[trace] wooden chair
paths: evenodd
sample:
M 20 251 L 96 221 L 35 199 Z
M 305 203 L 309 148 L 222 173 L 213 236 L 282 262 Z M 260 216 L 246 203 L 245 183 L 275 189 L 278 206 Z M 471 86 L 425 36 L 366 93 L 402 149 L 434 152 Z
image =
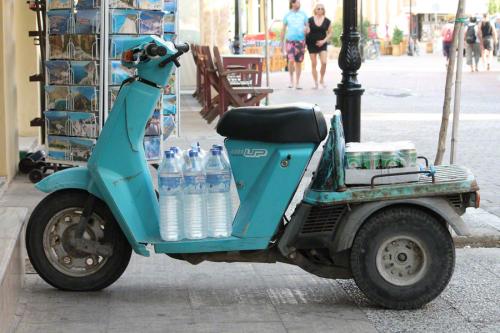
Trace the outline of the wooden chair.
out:
M 210 123 L 219 115 L 218 109 L 220 100 L 219 99 L 220 90 L 219 92 L 220 85 L 219 82 L 220 80 L 212 58 L 210 48 L 207 46 L 202 46 L 200 52 L 202 54 L 204 71 L 205 71 L 205 85 L 203 89 L 204 95 L 203 107 L 200 113 L 203 117 L 205 119 Z M 216 92 L 218 94 L 216 96 L 212 97 L 212 92 Z
M 219 115 L 222 115 L 227 110 L 230 105 L 235 107 L 252 106 L 258 106 L 262 99 L 266 98 L 269 94 L 273 92 L 273 89 L 266 87 L 259 87 L 249 86 L 245 87 L 239 86 L 232 86 L 228 76 L 233 75 L 240 75 L 243 77 L 258 74 L 257 70 L 242 69 L 232 70 L 226 70 L 223 65 L 222 59 L 218 47 L 214 47 L 214 60 L 219 80 L 219 89 L 218 87 L 219 95 Z
M 193 92 L 193 97 L 197 98 L 197 99 L 201 104 L 203 101 L 203 90 L 205 78 L 203 74 L 204 74 L 203 67 L 203 61 L 201 51 L 201 47 L 195 44 L 191 44 L 191 51 L 195 65 L 196 69 L 196 88 L 194 94 Z
M 201 57 L 204 62 L 203 71 L 204 69 L 204 85 L 203 89 L 204 97 L 203 107 L 200 113 L 204 119 L 206 119 L 209 124 L 227 109 L 228 105 L 224 107 L 221 103 L 221 80 L 213 60 L 209 46 L 201 46 L 200 51 Z M 256 71 L 248 70 L 242 70 L 246 68 L 242 66 L 230 67 L 234 70 L 226 70 L 227 75 L 242 75 L 242 73 L 250 75 L 256 74 Z M 231 81 L 230 84 L 233 85 L 234 81 Z M 211 94 L 215 92 L 215 97 Z

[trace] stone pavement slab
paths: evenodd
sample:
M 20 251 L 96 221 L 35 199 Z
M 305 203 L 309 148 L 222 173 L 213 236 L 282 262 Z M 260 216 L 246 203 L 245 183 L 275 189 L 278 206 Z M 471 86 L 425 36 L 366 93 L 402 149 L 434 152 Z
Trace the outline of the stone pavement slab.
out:
M 315 277 L 296 267 L 283 264 L 205 263 L 195 266 L 160 255 L 145 258 L 134 255 L 127 271 L 116 283 L 104 291 L 92 293 L 75 293 L 58 291 L 49 286 L 36 275 L 27 275 L 25 288 L 18 308 L 19 324 L 16 332 L 116 332 L 120 331 L 175 332 L 403 332 L 498 332 L 500 327 L 500 249 L 457 249 L 457 261 L 455 274 L 449 286 L 442 295 L 422 309 L 411 311 L 395 311 L 383 309 L 373 305 L 364 297 L 351 280 L 336 281 Z

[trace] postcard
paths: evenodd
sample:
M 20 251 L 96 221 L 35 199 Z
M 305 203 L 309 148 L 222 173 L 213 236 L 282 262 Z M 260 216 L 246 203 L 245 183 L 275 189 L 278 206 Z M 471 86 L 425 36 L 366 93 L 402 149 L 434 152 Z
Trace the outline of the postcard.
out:
M 71 7 L 73 0 L 47 0 L 47 7 L 49 10 L 56 9 L 70 9 L 73 7 Z
M 163 39 L 166 41 L 175 42 L 175 41 L 177 37 L 177 35 L 172 33 L 164 33 Z
M 159 10 L 159 11 L 163 10 L 163 0 L 137 0 L 139 9 L 152 10 Z
M 166 33 L 175 33 L 176 31 L 176 25 L 175 14 L 169 13 L 171 14 L 166 14 L 164 18 L 164 26 L 163 31 Z
M 100 0 L 75 0 L 76 8 L 77 9 L 88 9 L 99 8 L 100 6 Z
M 96 138 L 98 135 L 98 119 L 94 113 L 78 112 L 68 112 L 69 130 L 69 135 L 71 136 L 91 138 Z
M 164 94 L 169 95 L 175 95 L 176 93 L 176 74 L 177 73 L 173 72 L 169 79 L 168 83 L 167 84 L 164 89 Z
M 110 61 L 110 84 L 113 85 L 120 85 L 123 81 L 136 75 L 136 73 L 135 69 L 128 68 L 122 65 L 121 61 L 113 60 L 115 61 Z
M 162 128 L 161 119 L 161 115 L 159 111 L 155 111 L 152 117 L 148 120 L 145 131 L 145 135 L 148 136 L 160 136 L 161 134 L 161 126 Z
M 49 59 L 69 59 L 70 57 L 68 50 L 69 41 L 69 37 L 68 36 L 58 35 L 53 35 L 49 36 Z
M 101 10 L 97 9 L 89 10 L 78 10 L 75 15 L 75 34 L 98 34 L 100 30 L 100 11 Z
M 92 139 L 88 139 L 71 137 L 68 138 L 70 151 L 71 161 L 77 161 L 86 162 L 90 158 L 91 154 L 97 140 Z
M 55 160 L 70 160 L 69 142 L 69 138 L 62 136 L 54 136 L 48 135 L 48 157 Z
M 135 8 L 136 6 L 135 0 L 110 0 L 109 3 L 109 8 Z
M 90 86 L 99 84 L 99 76 L 98 71 L 97 62 L 93 61 L 71 61 L 71 69 L 73 80 L 73 84 L 78 85 L 85 85 Z
M 99 58 L 99 50 L 97 36 L 95 35 L 73 35 L 72 39 L 74 47 L 74 60 L 95 60 Z
M 157 136 L 148 136 L 144 138 L 144 148 L 147 161 L 148 160 L 161 160 L 161 137 Z
M 74 86 L 70 88 L 70 92 L 72 99 L 72 110 L 79 111 L 87 112 L 91 112 L 98 111 L 98 95 L 96 87 L 84 86 Z
M 50 11 L 47 13 L 48 23 L 48 30 L 50 35 L 60 35 L 69 34 L 71 15 L 71 10 L 59 10 L 55 11 Z
M 166 115 L 175 115 L 177 111 L 177 100 L 176 95 L 163 95 L 163 114 Z
M 175 119 L 173 115 L 168 115 L 163 117 L 163 132 L 162 130 L 163 138 L 164 143 L 171 135 L 174 131 L 176 127 Z
M 140 25 L 139 34 L 154 34 L 160 36 L 163 34 L 163 19 L 165 15 L 162 11 L 142 11 L 140 14 Z
M 177 0 L 164 0 L 164 9 L 162 9 L 166 12 L 176 12 L 177 8 Z
M 70 92 L 69 87 L 65 86 L 59 86 L 51 85 L 45 87 L 46 99 L 46 110 L 68 110 L 69 108 Z
M 108 88 L 109 96 L 109 111 L 111 112 L 116 100 L 117 99 L 120 88 L 119 86 L 111 86 Z
M 111 59 L 121 59 L 122 55 L 122 54 L 126 49 L 126 45 L 130 45 L 128 42 L 132 39 L 136 39 L 139 37 L 133 36 L 111 36 L 110 39 L 110 50 L 109 55 Z
M 115 34 L 138 34 L 139 32 L 138 27 L 138 23 L 140 12 L 136 10 L 111 10 L 111 29 L 110 33 Z
M 63 85 L 70 84 L 70 65 L 69 61 L 59 60 L 53 60 L 51 61 L 46 61 L 45 63 L 47 74 L 47 84 Z

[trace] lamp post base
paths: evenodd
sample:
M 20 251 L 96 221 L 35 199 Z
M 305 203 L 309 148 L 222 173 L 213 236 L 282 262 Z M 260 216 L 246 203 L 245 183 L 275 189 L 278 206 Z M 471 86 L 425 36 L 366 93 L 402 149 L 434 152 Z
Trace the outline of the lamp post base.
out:
M 337 97 L 337 102 L 336 109 L 341 110 L 345 137 L 345 142 L 360 142 L 361 138 L 361 97 L 365 91 L 360 87 L 345 87 L 340 83 L 334 91 Z

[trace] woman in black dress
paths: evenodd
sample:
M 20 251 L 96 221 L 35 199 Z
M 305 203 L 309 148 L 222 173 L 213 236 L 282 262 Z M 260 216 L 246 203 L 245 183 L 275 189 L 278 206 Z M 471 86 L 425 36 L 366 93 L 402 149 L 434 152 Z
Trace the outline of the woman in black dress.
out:
M 317 70 L 318 54 L 321 63 L 320 78 L 319 85 L 320 83 L 324 89 L 326 86 L 324 80 L 327 64 L 327 45 L 332 35 L 332 27 L 331 22 L 325 15 L 325 8 L 323 4 L 319 3 L 314 8 L 314 15 L 309 20 L 309 34 L 307 35 L 306 42 L 312 64 L 312 72 L 315 85 L 314 89 L 318 89 L 318 74 Z

